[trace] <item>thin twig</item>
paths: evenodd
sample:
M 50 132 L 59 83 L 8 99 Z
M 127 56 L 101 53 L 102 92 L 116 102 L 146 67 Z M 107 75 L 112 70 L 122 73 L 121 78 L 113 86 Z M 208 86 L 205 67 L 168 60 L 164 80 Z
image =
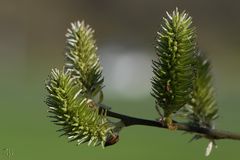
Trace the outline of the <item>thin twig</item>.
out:
M 201 134 L 203 137 L 210 139 L 214 139 L 217 140 L 221 139 L 225 139 L 240 140 L 240 134 L 230 132 L 226 131 L 222 131 L 214 129 L 210 129 L 196 126 L 188 125 L 190 124 L 179 123 L 174 121 L 173 124 L 176 126 L 177 130 L 186 131 L 186 132 L 195 133 Z M 150 120 L 133 117 L 122 114 L 121 114 L 107 110 L 107 116 L 119 119 L 121 119 L 125 126 L 139 125 L 143 125 L 157 127 L 161 128 L 168 129 L 168 127 L 162 123 L 157 121 Z

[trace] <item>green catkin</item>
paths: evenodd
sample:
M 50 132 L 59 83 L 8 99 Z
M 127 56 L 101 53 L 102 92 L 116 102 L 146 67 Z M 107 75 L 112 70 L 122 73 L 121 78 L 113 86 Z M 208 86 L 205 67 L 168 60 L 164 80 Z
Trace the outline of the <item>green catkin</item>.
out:
M 153 71 L 154 75 L 152 79 L 152 91 L 151 93 L 155 99 L 157 107 L 162 108 L 164 113 L 164 118 L 171 123 L 171 116 L 175 113 L 181 108 L 188 102 L 190 101 L 190 93 L 192 92 L 193 88 L 192 82 L 193 78 L 193 71 L 192 66 L 193 60 L 195 53 L 196 48 L 195 35 L 195 31 L 194 27 L 191 27 L 192 22 L 192 18 L 184 12 L 180 13 L 177 8 L 171 15 L 167 13 L 168 18 L 163 18 L 165 23 L 161 26 L 161 30 L 157 33 L 156 42 L 155 46 L 157 55 L 157 60 L 153 61 Z
M 97 146 L 95 145 L 100 145 L 104 146 L 108 137 L 112 135 L 113 124 L 107 119 L 106 110 L 99 111 L 98 102 L 95 102 L 97 93 L 102 95 L 102 88 L 103 82 L 102 71 L 98 57 L 96 54 L 97 47 L 93 38 L 93 30 L 83 22 L 77 22 L 72 24 L 66 35 L 67 41 L 66 62 L 62 72 L 57 69 L 53 69 L 46 83 L 46 87 L 49 94 L 46 100 L 46 103 L 49 107 L 49 111 L 52 115 L 50 116 L 55 124 L 62 126 L 60 130 L 63 134 L 61 135 L 67 135 L 70 141 L 75 141 L 79 144 L 86 142 L 90 145 Z

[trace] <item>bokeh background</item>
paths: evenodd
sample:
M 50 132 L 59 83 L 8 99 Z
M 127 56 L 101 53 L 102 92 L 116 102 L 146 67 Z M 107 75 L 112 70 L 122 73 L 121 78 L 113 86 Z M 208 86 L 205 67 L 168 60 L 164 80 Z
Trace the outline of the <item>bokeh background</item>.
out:
M 113 159 L 117 160 L 128 159 L 167 159 L 183 159 L 187 160 L 194 159 L 205 159 L 204 154 L 207 143 L 206 139 L 189 143 L 187 142 L 193 135 L 182 135 L 181 131 L 172 132 L 160 129 L 142 126 L 136 126 L 125 129 L 121 132 L 119 143 L 104 150 L 100 147 L 92 148 L 85 145 L 78 146 L 74 143 L 68 143 L 65 137 L 58 137 L 60 133 L 54 132 L 59 128 L 52 124 L 48 118 L 47 107 L 44 102 L 46 91 L 44 87 L 44 82 L 53 67 L 61 68 L 64 62 L 65 40 L 65 33 L 71 21 L 84 20 L 95 29 L 97 42 L 99 48 L 98 52 L 104 68 L 105 83 L 106 87 L 104 88 L 105 98 L 104 103 L 112 106 L 112 110 L 119 112 L 150 119 L 158 118 L 154 108 L 154 100 L 150 95 L 151 61 L 155 56 L 153 45 L 155 35 L 162 21 L 161 17 L 165 15 L 165 11 L 171 11 L 177 7 L 181 10 L 186 10 L 193 18 L 194 24 L 197 28 L 199 46 L 206 51 L 212 62 L 215 88 L 216 87 L 220 118 L 216 120 L 217 128 L 233 131 L 240 133 L 239 117 L 240 111 L 240 47 L 239 43 L 240 31 L 240 20 L 239 16 L 240 2 L 236 0 L 203 0 L 199 1 L 185 0 L 123 0 L 119 1 L 107 0 L 40 0 L 0 0 L 0 127 L 0 159 L 23 160 L 46 160 L 50 159 L 61 160 L 85 159 L 89 160 L 102 159 Z M 231 160 L 239 159 L 240 142 L 228 140 L 218 141 L 218 147 L 208 159 L 226 159 Z

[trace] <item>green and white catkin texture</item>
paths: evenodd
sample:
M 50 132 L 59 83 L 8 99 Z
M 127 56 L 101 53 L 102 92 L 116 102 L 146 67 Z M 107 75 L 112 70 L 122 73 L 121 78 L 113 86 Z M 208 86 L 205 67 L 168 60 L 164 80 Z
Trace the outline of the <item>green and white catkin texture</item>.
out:
M 71 27 L 67 32 L 66 36 L 67 40 L 67 49 L 65 54 L 66 60 L 65 68 L 71 71 L 73 76 L 76 76 L 81 83 L 82 83 L 83 91 L 87 96 L 92 97 L 98 94 L 102 90 L 103 86 L 102 67 L 101 67 L 99 58 L 97 55 L 97 49 L 96 42 L 93 36 L 94 30 L 91 29 L 89 25 L 86 25 L 84 21 L 80 22 L 78 21 L 74 23 L 71 23 Z
M 108 139 L 113 136 L 112 129 L 114 128 L 112 123 L 107 119 L 106 110 L 99 110 L 98 104 L 102 99 L 103 94 L 102 89 L 103 84 L 102 69 L 98 57 L 96 53 L 97 49 L 93 35 L 94 31 L 87 25 L 83 22 L 78 21 L 71 24 L 71 27 L 66 35 L 67 39 L 67 50 L 65 55 L 66 61 L 63 71 L 57 69 L 53 69 L 46 83 L 46 87 L 49 94 L 45 103 L 49 106 L 49 111 L 52 115 L 50 116 L 55 124 L 60 125 L 63 135 L 67 135 L 70 141 L 75 141 L 79 144 L 86 142 L 90 145 L 96 146 L 100 144 L 104 147 Z M 97 102 L 96 100 L 96 96 L 100 94 L 101 96 Z
M 195 29 L 192 25 L 192 18 L 185 12 L 180 13 L 177 8 L 170 15 L 167 11 L 167 18 L 163 18 L 164 22 L 159 32 L 157 32 L 155 48 L 156 49 L 157 59 L 153 61 L 153 71 L 154 75 L 152 79 L 152 94 L 155 99 L 156 105 L 157 107 L 162 109 L 165 121 L 169 126 L 172 122 L 171 117 L 187 103 L 190 101 L 191 97 L 190 95 L 193 89 L 192 81 L 194 76 L 192 67 L 194 59 L 196 48 L 196 40 Z

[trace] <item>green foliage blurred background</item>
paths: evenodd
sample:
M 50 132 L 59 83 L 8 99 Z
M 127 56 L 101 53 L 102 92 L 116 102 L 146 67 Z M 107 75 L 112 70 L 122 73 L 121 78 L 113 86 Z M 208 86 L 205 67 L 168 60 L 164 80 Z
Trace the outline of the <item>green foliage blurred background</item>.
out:
M 194 24 L 197 28 L 199 46 L 206 51 L 212 62 L 214 78 L 214 84 L 216 88 L 218 104 L 220 111 L 220 117 L 216 122 L 216 128 L 240 132 L 239 120 L 240 88 L 239 82 L 240 78 L 239 70 L 240 50 L 239 42 L 240 32 L 240 21 L 239 16 L 240 2 L 236 0 L 209 1 L 171 0 L 167 1 L 159 0 L 123 0 L 119 1 L 103 0 L 69 0 L 61 1 L 53 0 L 49 1 L 25 0 L 21 1 L 15 0 L 0 0 L 0 71 L 1 75 L 0 84 L 0 120 L 1 124 L 0 141 L 0 159 L 26 160 L 55 159 L 61 160 L 68 159 L 139 159 L 203 159 L 207 141 L 203 140 L 187 143 L 192 135 L 184 135 L 180 132 L 172 132 L 155 128 L 140 126 L 131 127 L 123 130 L 120 136 L 120 142 L 113 146 L 105 149 L 88 147 L 85 145 L 77 146 L 73 143 L 68 143 L 65 137 L 59 138 L 60 133 L 54 132 L 59 128 L 52 124 L 47 116 L 47 107 L 44 103 L 46 92 L 44 86 L 44 82 L 50 72 L 51 68 L 63 66 L 65 47 L 65 34 L 70 22 L 78 20 L 84 20 L 96 30 L 95 36 L 97 40 L 98 50 L 104 69 L 105 83 L 105 98 L 104 103 L 112 106 L 112 110 L 119 112 L 150 119 L 158 118 L 154 108 L 154 100 L 150 95 L 151 61 L 155 56 L 153 45 L 156 32 L 166 11 L 172 11 L 177 6 L 181 10 L 186 10 L 193 18 Z M 240 142 L 227 140 L 218 141 L 218 147 L 208 159 L 238 159 Z M 5 155 L 10 151 L 10 157 Z

